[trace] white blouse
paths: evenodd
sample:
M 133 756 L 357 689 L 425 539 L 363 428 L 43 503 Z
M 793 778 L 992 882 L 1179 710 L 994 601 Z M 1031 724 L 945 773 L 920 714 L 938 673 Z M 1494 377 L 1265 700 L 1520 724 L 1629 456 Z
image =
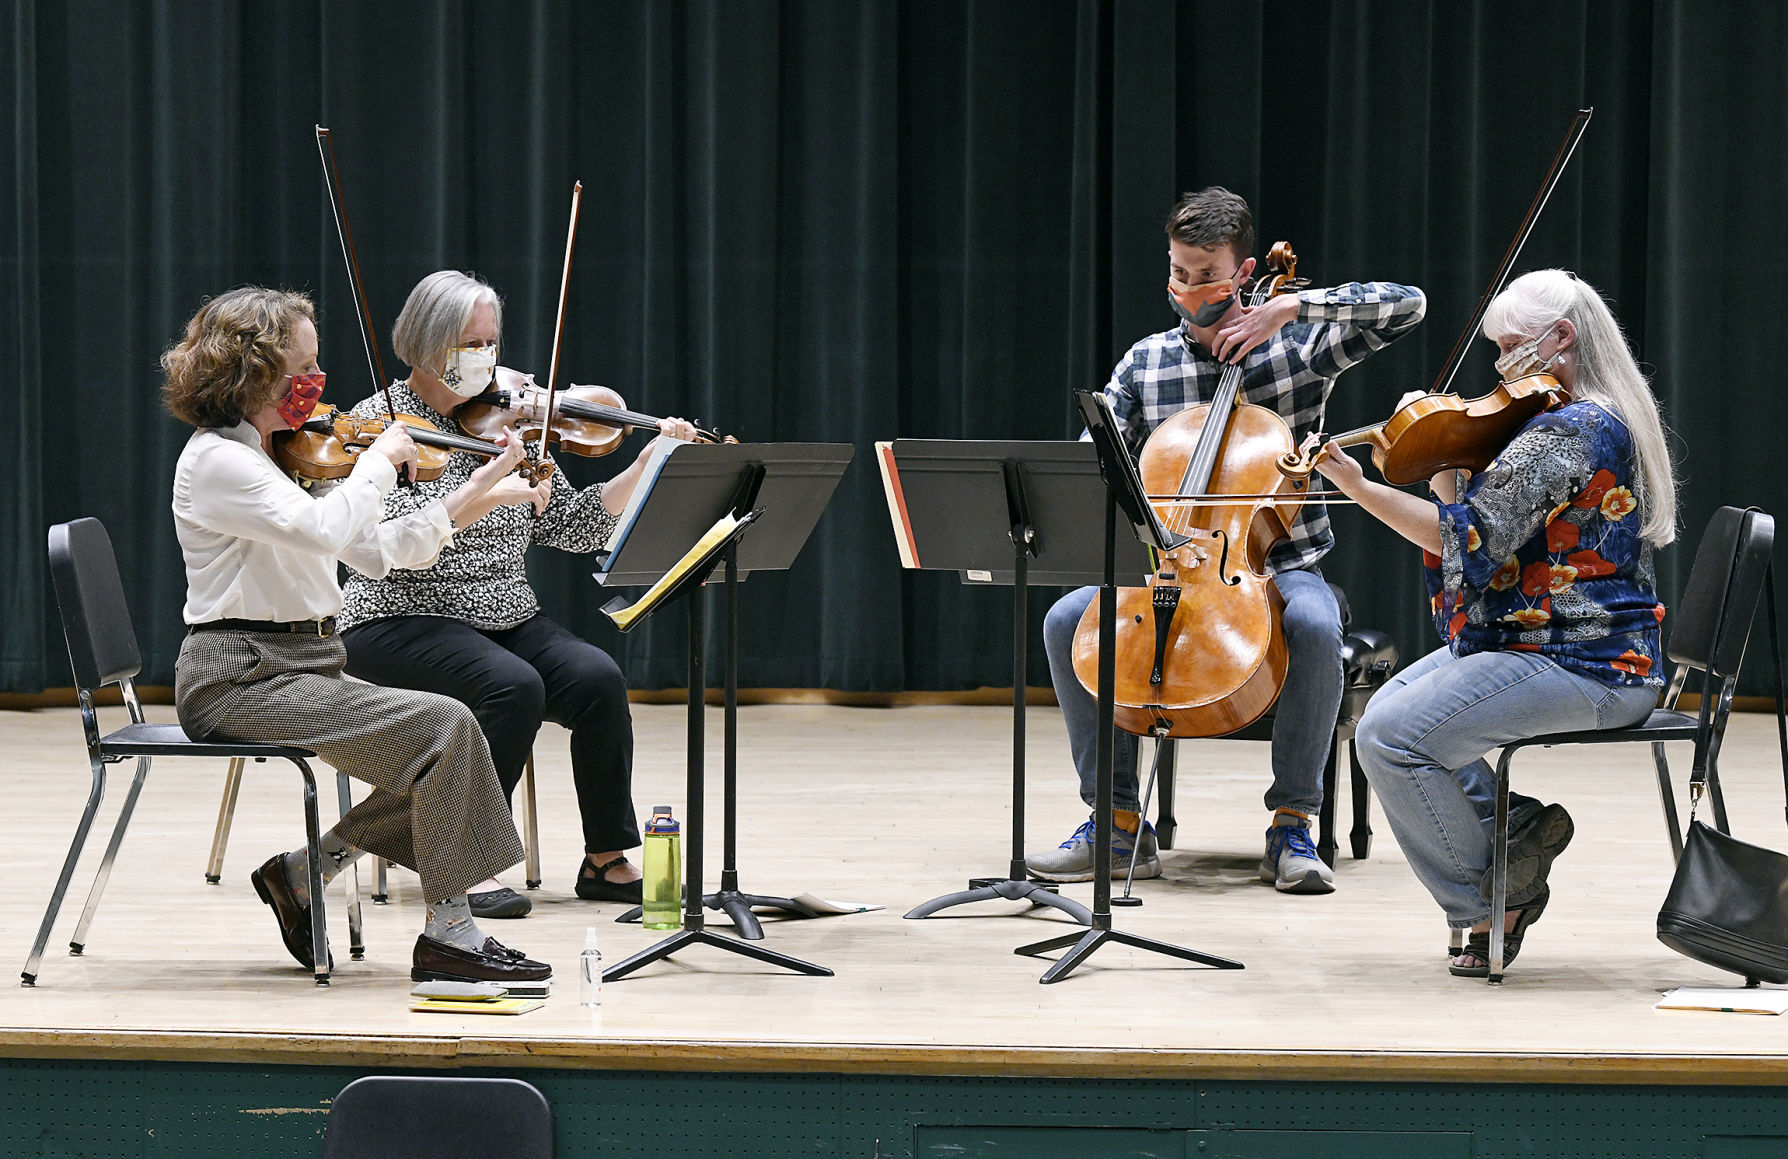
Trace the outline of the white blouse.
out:
M 262 449 L 260 433 L 246 420 L 234 427 L 197 429 L 181 453 L 175 469 L 172 509 L 186 570 L 188 593 L 183 615 L 188 624 L 228 618 L 287 621 L 328 618 L 341 610 L 342 596 L 337 577 L 337 559 L 368 575 L 383 576 L 389 569 L 426 567 L 452 539 L 453 528 L 443 502 L 437 501 L 397 519 L 382 522 L 385 495 L 396 483 L 396 470 L 383 455 L 362 452 L 348 478 L 307 491 L 287 476 Z

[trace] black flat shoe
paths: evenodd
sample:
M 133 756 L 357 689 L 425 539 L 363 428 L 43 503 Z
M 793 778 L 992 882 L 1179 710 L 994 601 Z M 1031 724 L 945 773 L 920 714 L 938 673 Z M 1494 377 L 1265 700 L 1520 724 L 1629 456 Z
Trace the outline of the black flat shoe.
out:
M 250 875 L 251 883 L 260 899 L 273 909 L 283 942 L 289 953 L 306 969 L 314 969 L 311 933 L 311 911 L 309 905 L 300 902 L 290 882 L 285 863 L 285 854 L 276 854 Z M 332 953 L 329 959 L 329 969 L 333 971 Z
M 612 867 L 627 861 L 623 854 L 600 866 L 591 866 L 587 858 L 583 859 L 574 887 L 577 896 L 581 899 L 595 901 L 612 901 L 632 905 L 643 905 L 642 882 L 638 880 L 623 883 L 607 881 L 605 872 Z
M 486 918 L 503 919 L 524 917 L 530 913 L 532 906 L 531 899 L 503 886 L 497 890 L 468 894 L 470 909 L 475 918 Z

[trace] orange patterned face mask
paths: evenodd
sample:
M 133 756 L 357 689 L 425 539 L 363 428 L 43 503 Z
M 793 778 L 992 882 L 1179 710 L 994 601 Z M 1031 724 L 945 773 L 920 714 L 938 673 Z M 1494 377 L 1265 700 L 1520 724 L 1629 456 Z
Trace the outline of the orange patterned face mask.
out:
M 1170 301 L 1179 316 L 1194 326 L 1207 327 L 1218 321 L 1229 308 L 1238 290 L 1236 278 L 1231 278 L 1189 286 L 1170 277 L 1168 288 Z

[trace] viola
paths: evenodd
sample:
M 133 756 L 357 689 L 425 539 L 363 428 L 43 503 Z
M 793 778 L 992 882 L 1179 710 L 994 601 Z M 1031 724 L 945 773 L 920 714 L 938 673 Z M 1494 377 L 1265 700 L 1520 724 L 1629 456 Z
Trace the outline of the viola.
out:
M 1211 402 L 1183 410 L 1162 423 L 1146 441 L 1137 465 L 1144 485 L 1168 528 L 1191 539 L 1162 557 L 1146 588 L 1118 588 L 1115 657 L 1116 725 L 1131 733 L 1161 737 L 1216 736 L 1242 728 L 1264 715 L 1277 698 L 1286 674 L 1288 653 L 1280 622 L 1283 600 L 1266 569 L 1266 554 L 1289 530 L 1308 480 L 1282 475 L 1279 462 L 1296 449 L 1288 426 L 1272 409 L 1238 402 L 1242 367 L 1227 365 Z M 1098 687 L 1099 603 L 1094 601 L 1077 626 L 1072 656 L 1075 674 L 1090 692 Z M 1295 277 L 1296 256 L 1286 242 L 1278 242 L 1266 262 L 1275 275 L 1259 280 L 1248 296 L 1249 307 L 1305 284 Z
M 1343 447 L 1369 445 L 1374 466 L 1389 484 L 1401 486 L 1424 480 L 1446 470 L 1463 469 L 1476 473 L 1485 469 L 1532 417 L 1572 401 L 1569 392 L 1550 374 L 1540 373 L 1501 383 L 1489 394 L 1468 400 L 1450 392 L 1428 393 L 1403 405 L 1387 422 L 1331 436 L 1331 441 Z M 1304 459 L 1294 454 L 1284 468 L 1294 476 L 1302 470 Z M 1308 459 L 1312 465 L 1323 457 L 1320 450 Z
M 621 395 L 606 386 L 573 384 L 554 391 L 550 402 L 552 431 L 544 446 L 576 455 L 594 457 L 608 454 L 621 444 L 633 427 L 641 426 L 656 430 L 661 419 L 627 409 Z M 506 426 L 513 427 L 523 439 L 540 440 L 548 420 L 549 392 L 528 374 L 500 365 L 496 369 L 492 389 L 456 407 L 453 417 L 468 434 L 489 438 Z M 738 441 L 697 428 L 698 440 L 711 443 Z
M 300 480 L 312 482 L 343 478 L 350 474 L 359 457 L 394 421 L 405 428 L 418 447 L 417 481 L 430 481 L 440 478 L 456 450 L 494 458 L 504 453 L 504 448 L 492 441 L 444 432 L 420 416 L 398 412 L 393 419 L 365 419 L 332 409 L 314 416 L 296 430 L 274 432 L 272 442 L 275 460 L 282 470 Z M 516 469 L 532 482 L 538 482 L 550 468 L 523 460 Z

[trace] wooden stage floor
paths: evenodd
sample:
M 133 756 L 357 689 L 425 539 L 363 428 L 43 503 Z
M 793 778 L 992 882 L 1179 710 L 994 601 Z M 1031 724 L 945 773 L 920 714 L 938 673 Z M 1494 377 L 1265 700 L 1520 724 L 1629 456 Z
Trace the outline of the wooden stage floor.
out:
M 560 987 L 544 1009 L 516 1019 L 409 1013 L 408 955 L 422 918 L 415 877 L 395 873 L 392 905 L 367 907 L 367 960 L 347 961 L 345 909 L 331 900 L 336 982 L 320 992 L 286 955 L 246 875 L 272 851 L 297 845 L 303 830 L 291 771 L 250 765 L 221 887 L 203 881 L 224 763 L 167 759 L 154 768 L 83 958 L 65 948 L 132 765 L 119 766 L 34 989 L 0 985 L 0 1055 L 393 1065 L 1380 1080 L 1631 1083 L 1778 1083 L 1787 1075 L 1782 1018 L 1653 1011 L 1658 994 L 1677 985 L 1726 986 L 1738 980 L 1678 956 L 1654 940 L 1654 918 L 1672 869 L 1645 749 L 1535 751 L 1517 765 L 1520 787 L 1571 807 L 1578 838 L 1554 870 L 1555 901 L 1500 990 L 1446 973 L 1439 913 L 1406 867 L 1379 813 L 1372 859 L 1351 861 L 1344 838 L 1335 895 L 1286 897 L 1257 880 L 1269 756 L 1264 743 L 1196 742 L 1182 748 L 1179 848 L 1165 853 L 1165 877 L 1139 884 L 1143 908 L 1116 911 L 1119 928 L 1243 960 L 1246 970 L 1222 972 L 1109 946 L 1060 985 L 1038 985 L 1045 962 L 1013 955 L 1013 947 L 1072 929 L 1065 919 L 995 901 L 916 923 L 900 916 L 914 904 L 1006 867 L 1009 845 L 1010 711 L 997 708 L 764 706 L 741 709 L 741 881 L 748 891 L 883 903 L 885 911 L 804 921 L 767 921 L 765 946 L 834 968 L 835 978 L 800 977 L 706 948 L 608 985 L 598 1014 L 578 1007 L 574 972 L 586 925 L 596 925 L 611 965 L 660 936 L 612 921 L 622 906 L 580 902 L 570 890 L 579 843 L 564 731 L 547 725 L 538 747 L 545 881 L 526 920 L 488 923 L 492 933 L 556 965 Z M 89 783 L 75 711 L 0 712 L 0 791 L 8 802 L 0 880 L 0 947 L 13 971 L 22 966 Z M 1738 835 L 1782 848 L 1782 789 L 1770 717 L 1735 716 L 1723 760 Z M 1029 845 L 1061 841 L 1081 819 L 1058 712 L 1035 707 L 1030 715 Z M 636 706 L 638 807 L 682 802 L 684 715 L 679 707 Z M 719 872 L 719 712 L 710 711 L 708 886 Z

